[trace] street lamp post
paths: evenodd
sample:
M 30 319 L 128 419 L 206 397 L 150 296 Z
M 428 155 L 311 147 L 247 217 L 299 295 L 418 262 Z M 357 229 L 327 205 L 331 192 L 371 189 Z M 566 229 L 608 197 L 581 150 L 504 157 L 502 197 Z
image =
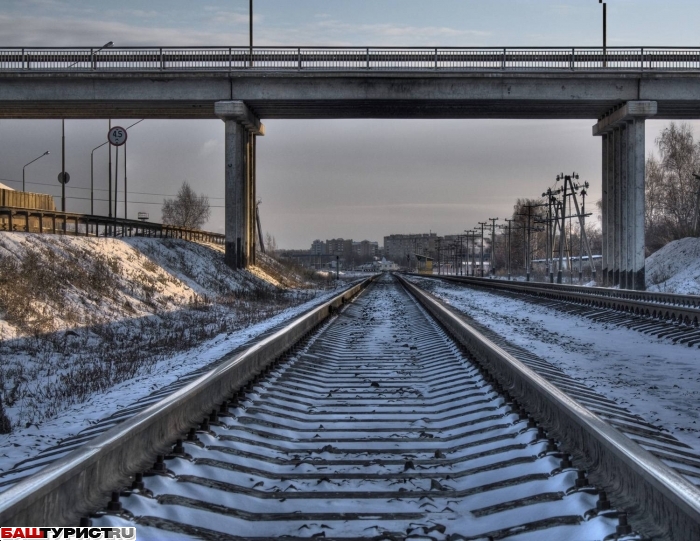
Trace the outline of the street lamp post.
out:
M 603 67 L 607 67 L 607 5 L 603 0 L 599 0 L 599 3 L 602 4 L 603 10 Z
M 250 67 L 253 67 L 253 0 L 249 0 L 249 44 L 250 56 L 249 63 Z
M 94 151 L 100 148 L 108 143 L 107 141 L 99 145 L 93 149 L 92 148 L 91 155 L 91 189 L 90 187 L 91 193 L 90 197 L 91 203 L 91 215 L 94 215 Z M 111 181 L 110 186 L 111 188 Z
M 91 52 L 91 67 L 93 70 L 96 69 L 96 63 L 95 54 L 100 51 L 106 48 L 110 48 L 114 45 L 113 41 L 110 41 L 98 49 L 93 51 L 92 49 Z M 73 62 L 75 63 L 69 65 L 68 68 L 72 67 L 79 63 L 80 62 Z
M 50 152 L 46 150 L 43 154 L 23 166 L 23 172 L 22 187 L 22 191 L 25 192 L 25 168 L 29 165 L 40 159 L 45 156 L 50 154 Z

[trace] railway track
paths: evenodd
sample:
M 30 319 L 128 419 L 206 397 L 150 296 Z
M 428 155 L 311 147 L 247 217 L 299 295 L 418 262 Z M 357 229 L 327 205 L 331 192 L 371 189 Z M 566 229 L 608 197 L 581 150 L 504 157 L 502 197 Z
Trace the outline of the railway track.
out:
M 81 520 L 99 526 L 136 525 L 140 539 L 258 539 L 323 537 L 337 539 L 520 539 L 639 539 L 627 522 L 627 514 L 642 535 L 662 539 L 697 539 L 700 534 L 700 495 L 695 486 L 457 317 L 416 287 L 385 274 L 350 303 L 338 299 L 297 329 L 294 339 L 287 328 L 252 348 L 258 356 L 253 364 L 249 351 L 100 437 L 0 495 L 0 523 L 30 525 Z M 111 484 L 112 500 L 103 508 L 104 493 Z M 201 423 L 192 422 L 203 411 L 210 412 Z M 605 404 L 609 416 L 616 417 L 614 405 Z M 298 340 L 320 322 L 322 327 Z
M 522 299 L 555 309 L 583 316 L 599 322 L 622 326 L 692 347 L 700 347 L 700 296 L 613 289 L 532 282 L 518 282 L 471 277 L 416 275 L 425 278 L 437 279 L 485 289 L 500 294 Z

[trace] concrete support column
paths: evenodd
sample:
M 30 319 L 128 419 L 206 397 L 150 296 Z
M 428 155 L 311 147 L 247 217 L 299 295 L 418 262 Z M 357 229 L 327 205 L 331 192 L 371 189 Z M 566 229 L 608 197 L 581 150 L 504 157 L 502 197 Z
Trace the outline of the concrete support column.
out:
M 602 196 L 601 200 L 602 206 L 602 216 L 605 217 L 608 215 L 608 196 L 609 186 L 608 163 L 608 148 L 610 136 L 607 134 L 602 134 L 602 169 L 601 173 L 602 185 Z M 609 242 L 607 237 L 604 233 L 602 236 L 602 247 L 601 251 L 602 259 L 601 273 L 600 275 L 604 285 L 608 286 L 609 253 L 608 255 Z M 607 231 L 607 226 L 603 222 L 603 231 Z
M 255 175 L 256 166 L 255 161 L 255 146 L 258 135 L 252 134 L 250 136 L 250 247 L 251 265 L 255 265 L 255 255 L 257 251 L 256 248 L 260 248 L 257 245 L 256 226 L 257 222 L 256 220 L 257 200 L 258 202 Z
M 613 214 L 612 218 L 613 224 L 613 242 L 614 246 L 613 261 L 614 259 L 613 268 L 612 286 L 619 286 L 621 255 L 621 229 L 622 227 L 620 211 L 621 203 L 621 161 L 620 157 L 621 135 L 619 129 L 613 129 L 613 136 L 614 141 L 613 152 L 613 167 L 614 173 L 613 180 L 614 184 L 613 197 Z
M 612 287 L 614 283 L 614 268 L 615 264 L 614 257 L 615 250 L 614 235 L 614 204 L 615 184 L 614 179 L 615 175 L 614 162 L 615 147 L 613 134 L 609 133 L 607 138 L 608 145 L 607 162 L 606 166 L 608 173 L 607 213 L 603 218 L 603 235 L 608 239 L 608 271 L 606 281 L 607 287 Z
M 645 289 L 645 238 L 644 234 L 645 186 L 645 119 L 654 116 L 657 110 L 657 102 L 647 101 L 628 102 L 599 121 L 593 128 L 593 135 L 602 136 L 603 176 L 603 265 L 605 285 L 640 290 Z
M 629 150 L 630 154 L 630 170 L 635 173 L 631 177 L 630 199 L 632 209 L 629 221 L 633 224 L 631 231 L 632 242 L 630 271 L 632 275 L 629 287 L 639 290 L 645 290 L 645 167 L 646 163 L 645 148 L 645 118 L 636 118 L 630 125 L 630 142 L 635 141 Z
M 242 221 L 244 212 L 243 203 L 244 199 L 245 157 L 243 153 L 245 134 L 245 128 L 233 119 L 225 119 L 225 233 L 226 237 L 225 246 L 225 261 L 228 266 L 235 269 L 244 267 L 243 260 L 243 253 L 244 243 Z
M 255 244 L 253 237 L 254 233 L 255 208 L 253 202 L 255 196 L 254 179 L 254 160 L 252 156 L 252 141 L 255 135 L 264 135 L 264 127 L 242 101 L 228 101 L 215 103 L 215 114 L 225 122 L 225 263 L 235 269 L 244 268 L 255 262 L 254 250 Z
M 627 289 L 628 261 L 628 240 L 627 233 L 629 229 L 628 200 L 628 151 L 627 128 L 626 124 L 622 124 L 617 130 L 620 136 L 620 150 L 619 154 L 620 162 L 620 180 L 619 187 L 620 199 L 619 203 L 620 227 L 620 256 L 619 279 L 619 285 L 621 289 Z

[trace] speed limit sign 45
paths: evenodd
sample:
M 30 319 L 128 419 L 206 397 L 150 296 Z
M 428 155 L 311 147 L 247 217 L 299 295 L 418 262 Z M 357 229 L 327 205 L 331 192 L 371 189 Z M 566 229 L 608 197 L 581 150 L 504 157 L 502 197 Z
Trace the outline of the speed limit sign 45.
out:
M 121 127 L 117 126 L 110 129 L 108 133 L 108 140 L 112 145 L 117 146 L 122 146 L 126 142 L 127 138 L 127 130 Z

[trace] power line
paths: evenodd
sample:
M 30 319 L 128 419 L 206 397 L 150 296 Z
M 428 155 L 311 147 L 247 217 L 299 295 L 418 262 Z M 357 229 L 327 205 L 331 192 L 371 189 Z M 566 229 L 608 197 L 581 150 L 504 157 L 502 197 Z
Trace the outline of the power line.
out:
M 130 191 L 132 193 L 142 195 L 147 195 L 169 197 L 177 197 L 177 194 L 166 194 L 146 192 L 142 192 Z M 56 184 L 36 182 L 26 181 L 26 184 L 31 184 L 47 186 L 57 188 Z M 90 188 L 81 187 L 75 186 L 67 186 L 68 189 L 85 190 L 90 190 Z M 0 178 L 0 181 L 21 183 L 23 181 L 12 179 Z M 226 199 L 223 197 L 218 197 L 206 196 L 210 199 L 221 200 Z M 94 191 L 110 191 L 107 189 L 94 188 Z
M 162 203 L 158 202 L 133 201 L 129 200 L 128 199 L 127 203 L 141 204 L 152 205 L 162 205 Z M 66 196 L 67 199 L 80 200 L 90 201 L 90 198 L 71 196 Z M 224 205 L 210 205 L 210 208 L 225 208 Z M 107 202 L 110 200 L 106 199 L 101 199 L 95 198 L 94 201 L 98 201 Z M 122 204 L 122 201 L 118 202 Z

